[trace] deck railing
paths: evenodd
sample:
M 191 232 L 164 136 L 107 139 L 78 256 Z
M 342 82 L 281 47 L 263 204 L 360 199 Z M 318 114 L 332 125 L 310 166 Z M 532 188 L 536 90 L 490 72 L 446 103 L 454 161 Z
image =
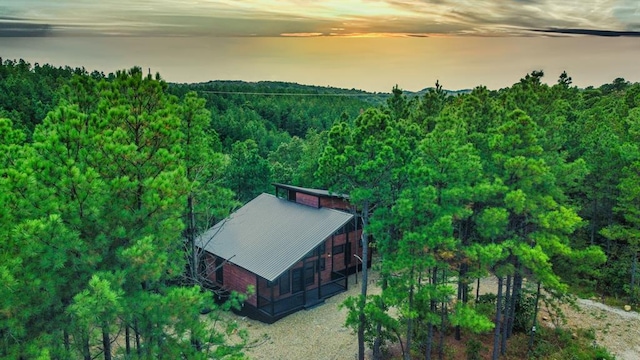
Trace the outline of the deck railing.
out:
M 286 313 L 302 309 L 308 304 L 315 304 L 334 295 L 346 290 L 346 286 L 347 282 L 346 278 L 342 277 L 322 284 L 320 291 L 316 288 L 295 293 L 290 296 L 272 301 L 267 297 L 257 293 L 257 306 L 259 310 L 271 316 L 277 316 Z

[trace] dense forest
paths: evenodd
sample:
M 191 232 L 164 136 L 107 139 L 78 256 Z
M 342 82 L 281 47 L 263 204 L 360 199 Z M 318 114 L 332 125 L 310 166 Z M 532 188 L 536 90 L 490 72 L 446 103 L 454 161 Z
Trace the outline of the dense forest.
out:
M 0 59 L 0 357 L 21 359 L 114 358 L 242 358 L 247 335 L 218 314 L 240 303 L 246 294 L 233 294 L 225 304 L 216 304 L 201 274 L 194 244 L 195 236 L 277 182 L 347 193 L 359 209 L 364 224 L 363 249 L 377 253 L 374 267 L 380 274 L 381 295 L 368 294 L 365 270 L 361 296 L 346 300 L 347 324 L 357 331 L 361 360 L 367 343 L 377 359 L 386 345 L 400 342 L 405 358 L 443 358 L 443 336 L 451 330 L 459 340 L 463 334 L 493 333 L 493 359 L 503 354 L 513 333 L 532 334 L 539 302 L 559 303 L 570 293 L 607 295 L 638 303 L 637 262 L 640 242 L 640 86 L 619 78 L 598 87 L 577 88 L 564 72 L 552 86 L 543 83 L 544 72 L 535 70 L 507 88 L 493 91 L 481 86 L 469 91 L 448 92 L 439 84 L 418 93 L 407 93 L 396 87 L 388 94 L 270 82 L 252 83 L 221 81 L 196 84 L 170 84 L 137 68 L 110 74 Z M 499 289 L 493 297 L 474 294 L 477 278 L 495 276 Z

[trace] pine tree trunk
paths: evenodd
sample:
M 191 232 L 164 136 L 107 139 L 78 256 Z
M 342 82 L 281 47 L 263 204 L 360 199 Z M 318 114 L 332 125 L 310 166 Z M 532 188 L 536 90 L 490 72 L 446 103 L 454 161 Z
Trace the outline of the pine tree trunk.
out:
M 468 299 L 468 289 L 466 281 L 466 275 L 468 271 L 468 265 L 465 263 L 461 263 L 459 267 L 459 275 L 458 284 L 457 299 L 460 303 L 460 301 L 464 304 L 466 304 Z M 461 326 L 456 324 L 455 333 L 455 339 L 459 341 L 461 338 Z
M 382 325 L 379 321 L 376 326 L 376 337 L 374 341 L 373 348 L 373 360 L 382 360 L 382 353 L 381 348 L 382 338 L 381 340 Z M 381 289 L 383 293 L 387 288 L 388 284 L 388 280 L 385 275 L 385 277 L 382 281 Z M 381 305 L 383 308 L 385 307 L 384 300 L 381 300 Z
M 537 319 L 538 311 L 539 299 L 541 291 L 541 283 L 542 282 L 538 281 L 537 288 L 536 297 L 534 307 L 534 312 L 532 320 L 532 326 L 530 330 L 530 337 L 528 347 L 528 351 L 530 355 L 533 350 L 533 346 L 534 338 L 536 331 Z
M 513 277 L 512 292 L 510 302 L 511 302 L 510 309 L 509 321 L 507 329 L 507 338 L 510 338 L 513 332 L 514 322 L 517 308 L 519 308 L 522 295 L 522 289 L 523 279 L 521 274 L 521 270 L 522 266 L 518 262 L 516 269 L 516 271 Z
M 196 246 L 196 234 L 195 217 L 193 200 L 193 196 L 194 195 L 190 194 L 187 199 L 188 211 L 188 218 L 187 233 L 189 245 L 190 257 L 190 264 L 191 280 L 193 284 L 197 284 L 199 279 L 198 276 L 198 262 Z
M 112 358 L 111 349 L 111 345 L 109 331 L 109 327 L 107 323 L 103 323 L 102 326 L 102 342 L 103 348 L 104 360 L 111 360 Z
M 365 201 L 363 205 L 363 212 L 362 216 L 363 220 L 362 245 L 363 249 L 362 254 L 362 268 L 361 305 L 359 317 L 359 324 L 357 333 L 358 337 L 358 360 L 364 360 L 365 344 L 364 334 L 366 326 L 366 319 L 364 311 L 364 306 L 366 302 L 368 279 L 368 235 L 367 233 L 369 205 L 368 201 Z
M 462 270 L 462 263 L 459 268 L 458 286 L 457 291 L 457 301 L 460 302 L 462 301 Z M 455 340 L 460 341 L 461 339 L 461 326 L 456 324 L 455 329 Z
M 495 325 L 494 334 L 494 340 L 493 349 L 492 360 L 497 360 L 499 357 L 500 346 L 501 332 L 501 325 L 502 301 L 503 293 L 502 295 L 503 287 L 503 278 L 498 276 L 498 287 L 496 309 Z
M 476 293 L 475 302 L 477 303 L 479 301 L 480 283 L 481 280 L 478 276 L 476 284 Z M 478 266 L 478 270 L 482 270 L 482 265 L 479 264 Z
M 130 328 L 128 324 L 125 324 L 125 353 L 128 357 L 129 356 L 131 352 L 130 343 Z
M 508 328 L 511 321 L 511 312 L 512 306 L 511 281 L 512 278 L 511 275 L 507 275 L 506 283 L 505 296 L 505 309 L 504 324 L 508 324 L 505 326 Z M 507 331 L 503 330 L 502 334 L 501 351 L 501 355 L 506 355 L 507 339 Z
M 407 324 L 406 343 L 407 349 L 411 349 L 412 342 L 413 328 L 413 320 L 410 315 L 407 320 Z M 409 291 L 409 312 L 411 313 L 413 309 L 414 293 L 414 286 L 412 282 Z M 404 360 L 411 360 L 410 355 L 411 351 L 410 350 L 404 354 Z M 414 268 L 412 266 L 410 273 L 410 281 L 413 281 Z
M 430 315 L 428 322 L 428 333 L 425 354 L 425 360 L 431 360 L 431 352 L 432 348 L 433 338 L 434 325 L 431 319 L 432 317 Z M 430 286 L 435 288 L 437 284 L 437 268 L 433 268 L 432 273 L 432 280 Z M 431 314 L 435 313 L 436 309 L 436 300 L 432 297 L 430 300 L 430 310 Z M 406 350 L 410 352 L 410 349 Z
M 134 321 L 134 331 L 135 335 L 136 351 L 139 359 L 142 355 L 142 350 L 140 346 L 140 335 L 139 330 L 138 321 L 136 318 Z
M 448 308 L 447 303 L 442 303 L 441 321 L 440 332 L 439 353 L 438 351 L 439 356 L 439 360 L 444 360 L 444 342 L 446 330 L 446 314 L 448 310 Z
M 446 328 L 446 319 L 447 305 L 445 301 L 441 302 L 441 313 L 440 336 L 439 343 L 438 356 L 439 360 L 443 360 L 444 358 L 444 340 Z M 444 276 L 445 271 L 443 269 L 443 278 Z
M 83 356 L 84 360 L 92 360 L 92 358 L 90 352 L 89 342 L 89 338 L 88 333 L 86 337 L 83 336 L 82 343 L 82 348 Z
M 590 245 L 594 245 L 595 243 L 595 238 L 598 220 L 597 203 L 597 198 L 595 198 L 593 204 L 592 215 L 591 228 L 590 241 Z
M 633 256 L 631 272 L 630 295 L 630 302 L 634 304 L 637 302 L 635 287 L 636 280 L 636 276 L 638 257 L 638 252 L 634 250 L 633 255 Z
M 70 337 L 69 333 L 65 327 L 63 330 L 63 339 L 64 349 L 67 355 L 68 356 L 69 356 L 70 346 Z

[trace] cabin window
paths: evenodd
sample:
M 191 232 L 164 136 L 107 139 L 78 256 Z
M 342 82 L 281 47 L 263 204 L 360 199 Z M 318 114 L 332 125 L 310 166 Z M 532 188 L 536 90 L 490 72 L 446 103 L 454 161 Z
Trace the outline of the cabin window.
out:
M 317 250 L 317 254 L 320 256 L 325 253 L 326 249 L 326 244 L 327 243 L 323 242 L 318 246 Z
M 344 244 L 340 245 L 337 245 L 333 246 L 332 252 L 334 256 L 335 255 L 339 254 L 344 253 L 345 248 Z
M 297 293 L 301 291 L 302 291 L 303 287 L 303 282 L 302 284 L 303 276 L 303 268 L 297 268 L 292 270 L 291 275 L 292 285 L 291 287 L 292 293 Z
M 351 249 L 351 243 L 347 243 L 345 246 L 345 256 L 344 258 L 345 262 L 345 266 L 348 266 L 351 262 L 351 256 L 352 258 Z
M 305 265 L 305 275 L 304 282 L 305 286 L 312 285 L 315 281 L 315 271 L 313 263 Z
M 319 267 L 320 271 L 324 271 L 326 268 L 326 259 L 324 257 L 320 257 L 322 258 L 319 258 Z
M 280 294 L 284 294 L 289 293 L 291 288 L 290 283 L 290 273 L 288 269 L 287 271 L 280 276 L 279 280 L 280 286 L 279 290 Z

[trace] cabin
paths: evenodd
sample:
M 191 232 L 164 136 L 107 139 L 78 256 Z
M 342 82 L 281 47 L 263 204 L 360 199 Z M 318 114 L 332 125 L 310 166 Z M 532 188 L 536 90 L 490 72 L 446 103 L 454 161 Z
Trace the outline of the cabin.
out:
M 361 269 L 362 246 L 361 241 L 362 227 L 356 212 L 350 204 L 346 195 L 333 194 L 326 190 L 306 188 L 282 184 L 275 184 L 275 195 L 263 193 L 208 230 L 197 239 L 198 247 L 204 251 L 204 273 L 208 280 L 223 290 L 245 293 L 250 286 L 255 291 L 244 303 L 239 313 L 267 323 L 272 323 L 294 312 L 319 305 L 326 299 L 346 290 L 348 286 L 348 275 Z

